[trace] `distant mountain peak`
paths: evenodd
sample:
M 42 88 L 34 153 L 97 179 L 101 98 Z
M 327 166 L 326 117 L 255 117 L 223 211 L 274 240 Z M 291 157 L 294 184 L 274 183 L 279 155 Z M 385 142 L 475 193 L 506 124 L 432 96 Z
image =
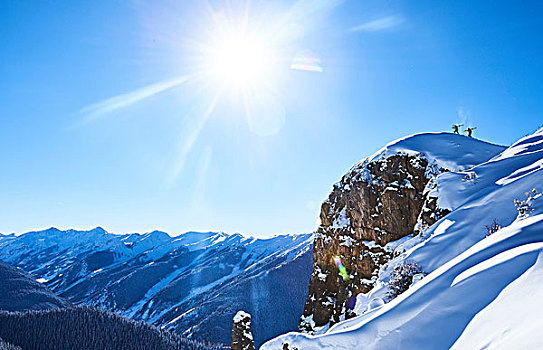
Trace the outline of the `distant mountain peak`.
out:
M 104 234 L 108 233 L 105 229 L 100 226 L 98 226 L 93 229 L 88 232 L 90 232 L 98 234 Z

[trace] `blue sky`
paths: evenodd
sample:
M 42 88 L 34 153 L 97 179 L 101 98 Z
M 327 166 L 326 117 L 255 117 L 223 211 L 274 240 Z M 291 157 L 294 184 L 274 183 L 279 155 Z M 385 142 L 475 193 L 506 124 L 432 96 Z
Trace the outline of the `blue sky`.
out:
M 239 2 L 210 1 L 206 8 L 203 1 L 54 1 L 0 1 L 0 200 L 0 233 L 21 232 L 53 226 L 82 229 L 101 226 L 112 232 L 144 232 L 159 228 L 175 235 L 190 230 L 217 230 L 255 235 L 313 231 L 321 204 L 334 183 L 357 161 L 392 140 L 415 132 L 448 131 L 456 121 L 477 126 L 476 137 L 507 145 L 543 124 L 543 39 L 543 6 L 539 2 L 489 1 L 255 1 L 249 3 L 246 32 L 258 38 L 255 45 L 272 45 L 274 60 L 255 68 L 267 72 L 265 86 L 260 79 L 252 79 L 248 100 L 232 82 L 202 73 L 202 50 L 213 49 L 218 17 L 236 27 L 245 12 Z M 298 54 L 319 70 L 292 69 L 289 65 Z

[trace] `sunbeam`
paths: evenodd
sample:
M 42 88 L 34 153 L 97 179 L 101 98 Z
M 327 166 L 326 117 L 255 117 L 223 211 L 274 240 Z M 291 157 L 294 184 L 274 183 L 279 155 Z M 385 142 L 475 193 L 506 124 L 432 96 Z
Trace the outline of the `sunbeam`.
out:
M 208 106 L 202 114 L 196 121 L 196 123 L 192 129 L 188 133 L 180 149 L 177 159 L 176 164 L 172 172 L 169 177 L 169 183 L 172 183 L 177 177 L 182 170 L 185 164 L 186 158 L 192 148 L 200 133 L 205 124 L 213 112 L 222 93 L 222 91 L 218 91 L 213 98 Z
M 97 119 L 117 110 L 124 108 L 161 93 L 176 87 L 190 80 L 194 75 L 187 75 L 171 80 L 155 83 L 128 93 L 118 95 L 97 103 L 88 106 L 81 109 L 79 113 L 83 115 L 86 122 Z
M 196 173 L 196 179 L 190 201 L 189 212 L 190 210 L 191 215 L 197 215 L 203 210 L 209 213 L 210 211 L 210 205 L 206 198 L 206 184 L 208 177 L 208 173 L 212 158 L 213 150 L 211 146 L 207 146 L 199 158 L 198 164 L 195 171 Z

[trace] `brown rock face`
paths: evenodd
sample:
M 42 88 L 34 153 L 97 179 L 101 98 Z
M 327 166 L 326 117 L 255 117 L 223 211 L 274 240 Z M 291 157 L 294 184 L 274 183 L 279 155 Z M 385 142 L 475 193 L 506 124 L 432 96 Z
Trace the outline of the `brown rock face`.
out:
M 255 350 L 254 342 L 252 334 L 250 330 L 251 322 L 251 315 L 245 312 L 240 310 L 234 317 L 233 321 L 233 325 L 231 343 L 231 350 Z
M 372 287 L 380 267 L 392 258 L 392 250 L 384 245 L 413 233 L 425 200 L 424 190 L 429 180 L 446 169 L 439 169 L 421 156 L 402 154 L 397 154 L 386 158 L 357 164 L 336 184 L 328 198 L 321 206 L 321 224 L 318 228 L 313 251 L 313 274 L 310 281 L 309 292 L 299 330 L 312 332 L 318 327 L 334 324 L 344 319 L 354 316 L 352 309 L 357 293 L 367 293 Z M 427 217 L 428 225 L 435 218 Z M 342 264 L 345 268 L 342 273 L 339 268 Z

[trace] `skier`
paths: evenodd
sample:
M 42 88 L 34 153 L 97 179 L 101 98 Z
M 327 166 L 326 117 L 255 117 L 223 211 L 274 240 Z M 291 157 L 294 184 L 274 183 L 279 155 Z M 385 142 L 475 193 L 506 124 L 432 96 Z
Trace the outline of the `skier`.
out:
M 477 127 L 476 127 L 468 127 L 465 131 L 469 134 L 466 136 L 470 137 L 474 137 L 472 136 L 473 130 L 477 129 Z
M 463 124 L 453 124 L 452 128 L 454 133 L 456 134 L 460 134 L 460 132 L 459 128 L 463 126 Z

